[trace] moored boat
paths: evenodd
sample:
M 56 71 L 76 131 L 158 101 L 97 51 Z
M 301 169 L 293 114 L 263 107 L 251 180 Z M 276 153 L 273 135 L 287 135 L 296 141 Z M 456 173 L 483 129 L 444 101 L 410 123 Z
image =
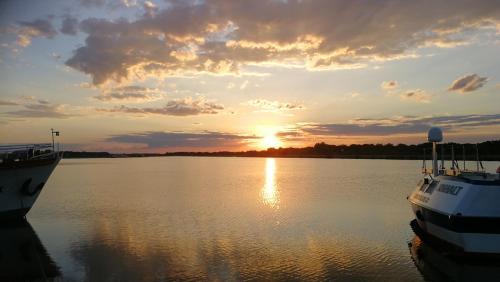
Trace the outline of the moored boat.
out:
M 13 220 L 23 218 L 33 206 L 45 185 L 49 177 L 61 159 L 62 153 L 55 150 L 54 144 L 31 144 L 29 145 L 18 145 L 0 146 L 0 220 Z
M 442 131 L 438 128 L 431 128 L 428 135 L 428 140 L 433 143 L 433 163 L 431 171 L 423 170 L 424 176 L 408 199 L 411 204 L 419 228 L 426 233 L 454 246 L 456 250 L 466 253 L 489 254 L 500 254 L 500 170 L 495 174 L 481 170 L 479 159 L 476 170 L 468 170 L 459 167 L 453 156 L 451 169 L 444 169 L 444 160 L 441 161 L 441 168 L 438 167 L 437 152 L 437 143 L 443 141 Z

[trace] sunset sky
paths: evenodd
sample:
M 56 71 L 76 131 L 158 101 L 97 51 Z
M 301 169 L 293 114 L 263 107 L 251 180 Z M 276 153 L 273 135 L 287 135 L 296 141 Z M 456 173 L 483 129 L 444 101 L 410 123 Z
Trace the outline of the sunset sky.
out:
M 333 144 L 370 143 L 424 143 L 427 129 L 432 125 L 444 127 L 445 141 L 470 142 L 500 139 L 500 1 L 354 1 L 260 0 L 256 1 L 218 0 L 97 0 L 29 1 L 0 1 L 0 142 L 4 144 L 50 142 L 50 127 L 61 131 L 60 142 L 69 150 L 127 152 L 204 151 L 262 149 L 268 147 L 306 146 L 322 141 Z

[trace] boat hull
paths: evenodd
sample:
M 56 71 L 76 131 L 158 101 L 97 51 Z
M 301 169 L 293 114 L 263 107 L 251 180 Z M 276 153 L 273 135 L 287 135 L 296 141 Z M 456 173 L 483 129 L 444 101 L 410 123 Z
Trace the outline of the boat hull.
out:
M 409 199 L 419 227 L 425 232 L 449 243 L 465 253 L 475 253 L 500 254 L 500 204 L 500 186 L 490 185 L 480 185 L 464 181 L 458 178 L 436 177 L 432 183 L 419 185 L 411 195 Z
M 54 158 L 46 160 L 20 164 L 3 165 L 0 169 L 0 220 L 5 221 L 23 218 L 29 211 L 35 203 L 49 177 L 59 162 L 61 157 L 60 155 L 54 155 Z

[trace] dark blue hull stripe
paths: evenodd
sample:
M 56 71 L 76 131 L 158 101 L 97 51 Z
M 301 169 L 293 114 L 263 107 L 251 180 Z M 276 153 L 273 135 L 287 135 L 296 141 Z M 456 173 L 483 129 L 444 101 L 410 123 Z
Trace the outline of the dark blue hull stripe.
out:
M 447 180 L 460 182 L 469 183 L 474 185 L 491 186 L 500 186 L 500 179 L 494 180 L 474 180 L 463 177 L 457 176 L 440 176 L 441 179 L 445 179 Z
M 429 222 L 433 224 L 454 232 L 463 233 L 475 233 L 496 234 L 500 234 L 500 217 L 473 217 L 454 215 L 450 216 L 437 212 L 428 209 L 412 203 L 413 209 L 415 211 L 419 211 L 424 222 Z

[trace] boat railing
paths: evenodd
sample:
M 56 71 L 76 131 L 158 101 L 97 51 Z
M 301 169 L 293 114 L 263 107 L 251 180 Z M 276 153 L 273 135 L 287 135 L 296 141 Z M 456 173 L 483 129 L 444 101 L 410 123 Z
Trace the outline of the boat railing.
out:
M 450 176 L 469 175 L 484 175 L 488 173 L 484 170 L 475 170 L 467 169 L 453 168 L 449 169 L 443 168 L 445 169 L 442 168 L 438 169 L 438 175 Z M 423 168 L 422 170 L 422 174 L 427 175 L 431 175 L 434 173 L 433 172 L 432 168 Z
M 7 153 L 15 151 L 26 150 L 32 149 L 36 150 L 45 149 L 52 149 L 52 144 L 48 143 L 42 143 L 38 144 L 24 144 L 4 145 L 0 145 L 0 153 Z
M 0 145 L 0 162 L 4 162 L 9 160 L 18 161 L 36 159 L 41 159 L 49 157 L 56 153 L 52 145 L 48 143 L 43 143 L 39 144 L 24 144 L 4 145 Z

